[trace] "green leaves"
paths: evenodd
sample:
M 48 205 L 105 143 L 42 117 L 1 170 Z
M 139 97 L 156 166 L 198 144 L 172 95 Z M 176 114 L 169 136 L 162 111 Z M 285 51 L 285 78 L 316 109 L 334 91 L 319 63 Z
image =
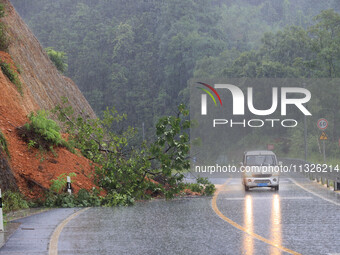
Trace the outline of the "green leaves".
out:
M 60 120 L 64 120 L 69 134 L 69 140 L 73 142 L 77 148 L 81 149 L 82 154 L 94 162 L 96 170 L 96 179 L 99 186 L 105 188 L 110 195 L 107 199 L 112 195 L 112 201 L 106 203 L 114 205 L 120 204 L 121 198 L 116 198 L 123 195 L 122 201 L 129 201 L 133 198 L 139 199 L 148 197 L 146 191 L 150 186 L 148 177 L 159 180 L 161 186 L 165 184 L 164 193 L 167 198 L 171 198 L 178 192 L 180 188 L 178 184 L 183 178 L 181 172 L 189 167 L 188 152 L 189 154 L 189 142 L 188 129 L 191 123 L 188 119 L 188 111 L 184 105 L 179 105 L 178 116 L 169 116 L 160 118 L 156 125 L 156 141 L 149 144 L 144 143 L 137 147 L 130 146 L 129 141 L 134 138 L 136 132 L 133 128 L 129 128 L 118 133 L 114 131 L 115 126 L 122 121 L 126 119 L 126 115 L 119 115 L 115 109 L 108 109 L 102 114 L 103 118 L 90 120 L 68 115 L 69 110 L 66 102 L 64 101 L 67 111 L 61 106 L 57 106 L 54 111 Z
M 63 189 L 66 189 L 67 180 L 67 176 L 74 177 L 77 175 L 74 173 L 67 173 L 69 174 L 64 173 L 60 175 L 55 179 L 51 180 L 51 183 L 50 190 L 56 193 L 60 193 Z
M 8 78 L 16 87 L 21 96 L 23 96 L 22 85 L 17 73 L 14 71 L 10 64 L 7 63 L 1 60 L 0 61 L 0 66 L 2 71 Z M 1 23 L 0 25 L 0 38 L 1 36 Z M 0 43 L 0 48 L 1 46 L 1 42 Z M 1 41 L 1 37 L 0 40 Z
M 36 113 L 32 112 L 28 115 L 29 120 L 30 121 L 23 126 L 17 128 L 18 133 L 21 137 L 28 145 L 28 149 L 35 148 L 39 148 L 41 152 L 48 151 L 52 151 L 55 155 L 53 148 L 55 146 L 61 146 L 65 147 L 70 151 L 74 153 L 72 142 L 68 142 L 63 139 L 60 132 L 60 128 L 58 124 L 53 120 L 48 118 L 48 112 L 41 110 Z
M 189 137 L 187 132 L 190 126 L 190 121 L 184 118 L 188 115 L 188 111 L 183 104 L 178 107 L 179 112 L 177 116 L 172 116 L 160 118 L 156 125 L 156 130 L 157 140 L 151 145 L 149 150 L 151 158 L 159 168 L 159 172 L 157 174 L 153 173 L 157 177 L 162 179 L 166 183 L 171 184 L 166 191 L 166 197 L 171 198 L 178 190 L 177 182 L 181 181 L 184 176 L 180 173 L 184 170 L 189 168 L 190 164 L 188 159 L 189 147 Z M 176 175 L 172 173 L 176 171 Z
M 196 183 L 190 183 L 184 184 L 184 187 L 189 189 L 193 192 L 197 192 L 203 194 L 207 196 L 212 196 L 216 190 L 215 185 L 211 183 L 208 179 L 208 178 L 199 177 L 196 179 Z
M 28 117 L 30 121 L 29 123 L 26 123 L 24 127 L 29 131 L 34 133 L 38 135 L 39 136 L 28 140 L 34 142 L 38 145 L 40 146 L 41 141 L 38 140 L 43 140 L 49 144 L 55 145 L 59 146 L 60 145 L 66 146 L 66 142 L 62 137 L 60 132 L 60 128 L 56 122 L 51 119 L 48 118 L 48 114 L 45 110 L 41 110 L 36 113 L 31 113 Z M 42 147 L 47 147 L 43 145 Z
M 29 203 L 26 201 L 21 193 L 17 192 L 9 191 L 9 190 L 3 193 L 3 206 L 4 213 L 8 213 L 9 212 L 18 210 L 23 209 L 25 209 L 29 207 Z
M 98 194 L 100 192 L 94 188 L 90 191 L 88 191 L 84 189 L 80 189 L 77 194 L 73 194 L 63 193 L 59 194 L 47 193 L 46 196 L 45 200 L 43 203 L 44 206 L 51 207 L 62 207 L 66 208 L 71 207 L 80 207 L 99 206 L 106 205 L 106 200 Z
M 58 70 L 62 73 L 66 72 L 66 71 L 68 67 L 67 60 L 67 56 L 65 52 L 57 51 L 54 50 L 53 47 L 49 47 L 45 49 L 45 50 L 50 59 L 54 64 Z
M 0 50 L 2 51 L 6 51 L 8 50 L 9 42 L 10 44 L 9 40 L 5 27 L 5 26 L 1 21 L 0 24 Z M 0 18 L 4 17 L 5 15 L 5 7 L 3 3 L 1 3 L 0 6 Z
M 7 143 L 6 139 L 4 135 L 1 131 L 0 129 L 0 148 L 1 150 L 6 152 L 7 156 L 10 157 L 10 153 L 9 152 Z

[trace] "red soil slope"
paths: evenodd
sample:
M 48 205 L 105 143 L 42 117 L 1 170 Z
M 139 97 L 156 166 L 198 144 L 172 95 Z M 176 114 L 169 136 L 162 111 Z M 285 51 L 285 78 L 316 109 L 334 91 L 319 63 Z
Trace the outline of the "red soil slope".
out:
M 15 10 L 9 0 L 1 0 L 1 2 L 5 7 L 5 15 L 0 21 L 5 25 L 7 34 L 10 41 L 8 51 L 15 62 L 19 64 L 22 70 L 21 77 L 28 89 L 32 92 L 32 96 L 41 109 L 50 109 L 60 102 L 63 96 L 67 97 L 71 103 L 76 113 L 84 113 L 92 118 L 96 117 L 95 113 L 77 86 L 72 80 L 65 77 L 58 71 L 50 60 L 37 39 Z
M 49 189 L 52 179 L 56 179 L 60 174 L 73 172 L 78 175 L 72 179 L 73 187 L 76 192 L 81 188 L 90 189 L 95 186 L 93 182 L 93 168 L 90 161 L 83 157 L 74 154 L 63 148 L 55 148 L 56 156 L 51 153 L 42 154 L 36 149 L 29 149 L 26 143 L 22 141 L 16 132 L 16 127 L 22 126 L 28 121 L 27 116 L 31 111 L 35 111 L 39 109 L 38 105 L 23 81 L 22 84 L 24 95 L 22 96 L 19 94 L 14 84 L 10 82 L 8 78 L 0 70 L 0 128 L 6 138 L 11 156 L 10 161 L 10 165 L 15 177 L 18 187 L 23 194 L 30 198 L 36 197 L 42 194 L 43 187 Z M 16 71 L 12 58 L 6 53 L 0 51 L 0 59 L 11 65 Z

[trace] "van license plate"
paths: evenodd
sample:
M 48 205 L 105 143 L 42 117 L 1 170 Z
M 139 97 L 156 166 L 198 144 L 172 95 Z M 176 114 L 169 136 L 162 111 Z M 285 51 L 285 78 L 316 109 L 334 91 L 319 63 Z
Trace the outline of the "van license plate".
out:
M 266 183 L 260 183 L 256 185 L 260 187 L 268 186 L 268 184 Z

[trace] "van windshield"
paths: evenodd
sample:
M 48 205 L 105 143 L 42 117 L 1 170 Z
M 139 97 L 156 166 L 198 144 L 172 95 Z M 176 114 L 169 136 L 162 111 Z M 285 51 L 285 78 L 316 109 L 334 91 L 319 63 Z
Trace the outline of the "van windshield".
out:
M 253 166 L 276 165 L 275 157 L 272 155 L 248 155 L 250 156 L 246 156 L 246 165 L 251 166 Z

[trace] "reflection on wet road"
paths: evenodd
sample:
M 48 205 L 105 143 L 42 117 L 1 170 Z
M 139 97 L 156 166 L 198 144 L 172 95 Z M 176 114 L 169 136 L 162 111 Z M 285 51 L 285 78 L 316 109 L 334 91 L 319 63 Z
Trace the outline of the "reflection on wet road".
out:
M 339 210 L 339 196 L 320 187 L 306 180 L 298 180 L 304 187 L 313 191 L 317 196 L 297 186 L 292 180 L 283 178 L 278 193 L 267 188 L 259 189 L 254 189 L 248 192 L 244 191 L 239 179 L 231 179 L 222 187 L 214 198 L 208 197 L 188 198 L 178 199 L 171 201 L 158 200 L 149 202 L 142 202 L 130 207 L 104 208 L 91 208 L 69 222 L 60 234 L 58 246 L 58 254 L 152 254 L 243 254 L 247 255 L 268 254 L 333 254 L 340 253 L 340 243 L 338 239 L 340 215 Z M 24 236 L 22 232 L 19 236 L 14 234 L 12 240 L 0 250 L 0 254 L 37 254 L 38 246 L 33 250 L 26 247 L 30 242 L 21 242 L 21 239 L 29 240 L 30 236 Z M 48 226 L 48 215 L 55 215 L 51 212 L 44 217 Z M 43 222 L 38 222 L 44 230 Z M 37 233 L 30 232 L 31 237 Z M 336 203 L 331 203 L 326 200 L 331 200 Z
M 290 179 L 282 179 L 280 186 L 280 191 L 276 192 L 269 189 L 254 189 L 248 192 L 244 192 L 242 187 L 238 182 L 240 181 L 235 179 L 225 186 L 220 191 L 216 202 L 220 217 L 243 232 L 241 254 L 331 254 L 339 253 L 340 249 L 340 243 L 336 237 L 340 231 L 339 222 L 340 219 L 338 201 L 339 203 L 339 196 L 322 188 L 311 182 L 301 179 L 299 180 L 307 190 L 312 190 L 312 193 L 300 188 Z M 269 249 L 265 249 L 259 240 L 266 244 Z M 318 196 L 314 196 L 314 192 L 318 192 Z M 331 199 L 333 203 L 329 202 Z
M 247 232 L 253 232 L 253 208 L 252 203 L 253 203 L 252 199 L 250 195 L 246 195 L 245 197 L 244 204 L 245 209 L 244 210 L 244 226 Z M 244 247 L 246 251 L 246 255 L 253 255 L 254 250 L 254 246 L 253 239 L 251 236 L 244 232 L 243 239 L 243 247 Z
M 244 226 L 246 230 L 243 235 L 243 245 L 246 255 L 254 255 L 254 241 L 252 236 L 247 233 L 254 233 L 253 204 L 253 199 L 251 195 L 247 194 L 244 200 Z M 274 194 L 271 201 L 272 205 L 271 209 L 270 226 L 271 231 L 270 236 L 270 240 L 278 246 L 282 246 L 281 227 L 281 218 L 280 203 L 280 199 L 278 194 Z M 273 255 L 281 254 L 281 251 L 273 246 L 270 246 L 270 254 Z
M 271 240 L 280 246 L 282 245 L 281 220 L 280 201 L 279 195 L 274 193 L 272 203 L 271 217 L 270 219 L 271 225 Z M 272 247 L 271 248 L 271 254 L 273 255 L 280 254 L 280 252 L 276 249 Z
M 164 201 L 156 201 L 138 204 L 134 207 L 122 208 L 92 209 L 72 222 L 64 229 L 59 242 L 59 254 L 93 254 L 93 248 L 100 244 L 100 254 L 250 254 L 324 254 L 340 252 L 340 245 L 336 237 L 339 231 L 339 207 L 309 193 L 295 185 L 290 179 L 282 179 L 281 190 L 276 192 L 266 188 L 260 189 L 254 189 L 245 193 L 239 179 L 232 179 L 221 189 L 218 196 L 214 198 L 221 215 L 216 214 L 211 205 L 211 198 L 204 198 L 182 199 L 168 202 Z M 95 224 L 83 223 L 90 222 L 92 218 L 98 219 Z M 91 229 L 94 235 L 89 235 L 85 229 Z M 330 199 L 339 200 L 334 194 Z M 222 214 L 227 220 L 223 221 Z

